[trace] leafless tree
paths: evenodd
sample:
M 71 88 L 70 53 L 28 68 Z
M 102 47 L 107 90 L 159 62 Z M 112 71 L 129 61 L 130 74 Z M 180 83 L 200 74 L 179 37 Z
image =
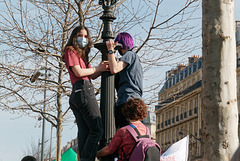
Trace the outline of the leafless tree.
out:
M 56 146 L 56 155 L 57 161 L 61 160 L 61 142 L 63 123 L 74 120 L 68 113 L 69 110 L 68 99 L 71 89 L 70 80 L 62 59 L 63 50 L 69 36 L 73 28 L 82 23 L 90 29 L 94 43 L 101 41 L 102 21 L 98 19 L 102 14 L 102 10 L 97 1 L 89 0 L 22 0 L 18 1 L 4 0 L 1 3 L 0 17 L 1 21 L 0 25 L 1 47 L 0 75 L 1 79 L 0 86 L 1 90 L 0 95 L 0 107 L 2 110 L 15 111 L 20 111 L 32 117 L 43 117 L 57 129 L 56 136 L 57 141 Z M 157 72 L 150 73 L 163 66 L 171 66 L 171 62 L 175 64 L 177 59 L 196 50 L 200 47 L 189 42 L 200 37 L 198 26 L 193 26 L 187 24 L 193 20 L 193 14 L 199 6 L 199 2 L 192 0 L 188 0 L 172 11 L 171 15 L 161 12 L 161 6 L 167 1 L 159 0 L 154 1 L 144 0 L 140 1 L 136 0 L 119 0 L 115 7 L 114 12 L 117 18 L 113 24 L 113 29 L 115 34 L 121 31 L 127 31 L 133 35 L 137 47 L 136 49 L 144 67 L 145 76 L 144 81 L 148 82 L 149 79 L 156 77 L 159 81 L 147 83 L 144 90 L 146 103 L 151 104 L 157 100 L 156 94 L 151 92 L 158 90 L 162 81 Z M 100 63 L 100 54 L 94 48 L 91 57 L 92 65 Z M 35 82 L 31 83 L 30 78 L 37 70 L 43 73 L 47 70 L 47 77 L 40 76 Z M 96 91 L 99 87 L 99 79 L 95 83 Z M 46 90 L 46 99 L 44 99 L 44 90 Z M 43 111 L 43 104 L 47 105 Z

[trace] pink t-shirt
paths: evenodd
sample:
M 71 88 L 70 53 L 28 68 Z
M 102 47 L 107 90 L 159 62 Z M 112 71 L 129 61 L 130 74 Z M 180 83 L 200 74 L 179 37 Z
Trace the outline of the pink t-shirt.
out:
M 83 79 L 87 80 L 91 80 L 90 79 L 88 76 L 82 77 L 77 77 L 74 73 L 70 67 L 78 65 L 80 65 L 80 68 L 84 69 L 88 68 L 92 68 L 91 67 L 90 63 L 87 67 L 83 59 L 81 58 L 77 55 L 77 51 L 75 50 L 67 49 L 65 52 L 64 57 L 65 63 L 69 73 L 71 82 L 73 84 L 78 81 Z
M 124 156 L 122 151 L 122 147 L 126 156 L 126 158 L 130 158 L 131 154 L 136 143 L 134 139 L 128 130 L 124 127 L 123 127 L 118 130 L 111 141 L 108 146 L 110 154 L 115 153 L 113 152 L 117 151 L 119 159 L 117 160 L 120 161 L 124 161 Z M 135 122 L 137 123 L 132 123 L 138 130 L 139 131 L 141 135 L 146 135 L 146 129 L 145 125 L 140 122 Z

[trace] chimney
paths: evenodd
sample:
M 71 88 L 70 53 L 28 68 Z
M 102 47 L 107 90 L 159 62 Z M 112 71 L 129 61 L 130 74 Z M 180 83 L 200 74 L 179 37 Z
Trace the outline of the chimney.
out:
M 185 68 L 187 66 L 183 64 L 179 64 L 177 67 L 177 72 L 179 72 Z
M 194 56 L 190 57 L 188 57 L 188 59 L 189 61 L 188 60 L 189 64 L 190 65 L 199 59 L 195 54 Z
M 177 69 L 172 69 L 168 71 L 167 72 L 167 79 L 173 77 L 176 73 L 177 75 L 178 70 L 177 72 Z

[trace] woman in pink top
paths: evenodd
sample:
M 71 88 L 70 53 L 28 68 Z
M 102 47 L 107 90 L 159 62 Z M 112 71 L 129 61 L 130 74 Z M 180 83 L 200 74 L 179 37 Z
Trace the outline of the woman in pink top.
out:
M 116 151 L 118 155 L 118 161 L 125 161 L 125 156 L 128 160 L 129 159 L 135 146 L 136 142 L 132 136 L 124 126 L 116 131 L 116 133 L 110 143 L 105 147 L 97 152 L 97 157 L 99 158 L 108 155 L 112 154 Z M 147 107 L 143 101 L 141 99 L 137 98 L 130 98 L 125 104 L 122 109 L 122 112 L 125 117 L 130 120 L 130 124 L 134 125 L 137 128 L 141 135 L 145 135 L 146 133 L 146 126 L 140 121 L 143 120 L 147 115 Z
M 73 87 L 69 102 L 70 103 L 70 107 L 73 112 L 75 116 L 78 129 L 78 140 L 79 156 L 81 161 L 93 161 L 95 160 L 98 144 L 102 136 L 103 131 L 102 126 L 102 122 L 100 112 L 97 101 L 95 96 L 93 87 L 90 80 L 98 77 L 104 71 L 108 71 L 108 64 L 102 62 L 99 66 L 95 67 L 91 67 L 88 57 L 92 43 L 89 31 L 85 26 L 77 26 L 72 32 L 64 51 L 64 60 L 69 73 L 71 82 Z

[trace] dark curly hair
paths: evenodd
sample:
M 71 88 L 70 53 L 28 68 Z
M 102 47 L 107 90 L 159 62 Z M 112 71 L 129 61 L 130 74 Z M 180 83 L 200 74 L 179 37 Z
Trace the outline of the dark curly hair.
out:
M 123 107 L 122 110 L 123 115 L 127 118 L 131 120 L 140 120 L 144 119 L 147 115 L 147 109 L 148 107 L 146 105 L 141 99 L 137 98 L 132 98 L 128 100 Z
M 20 161 L 37 161 L 37 159 L 35 157 L 31 156 L 26 156 Z

